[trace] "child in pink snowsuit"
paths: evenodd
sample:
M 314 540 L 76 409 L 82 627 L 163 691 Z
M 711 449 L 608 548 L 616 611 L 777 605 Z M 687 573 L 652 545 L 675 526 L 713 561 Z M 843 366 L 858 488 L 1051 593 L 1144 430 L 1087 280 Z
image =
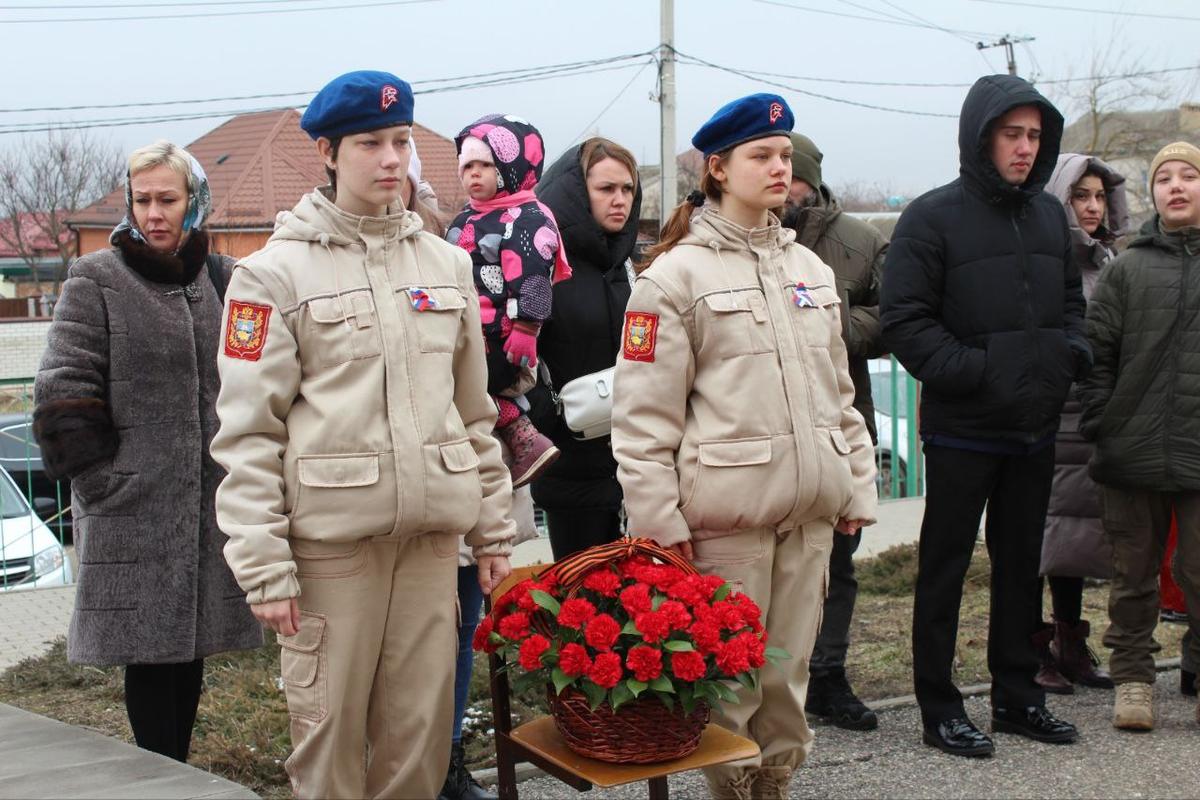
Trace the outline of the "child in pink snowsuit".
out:
M 520 406 L 523 394 L 533 386 L 537 338 L 542 324 L 551 314 L 552 284 L 571 276 L 552 211 L 538 201 L 533 190 L 541 175 L 545 151 L 539 131 L 517 116 L 495 114 L 484 117 L 463 129 L 456 138 L 460 177 L 470 203 L 451 223 L 446 238 L 471 254 L 475 284 L 479 297 L 483 335 L 487 345 L 488 389 L 500 410 L 496 430 L 512 453 L 511 473 L 514 489 L 531 481 L 558 457 L 558 449 L 534 427 Z

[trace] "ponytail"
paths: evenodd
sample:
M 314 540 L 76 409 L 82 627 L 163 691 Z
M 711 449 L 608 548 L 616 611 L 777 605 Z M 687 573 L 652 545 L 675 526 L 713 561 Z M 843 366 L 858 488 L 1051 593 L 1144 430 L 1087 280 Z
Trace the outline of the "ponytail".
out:
M 694 191 L 674 209 L 661 231 L 659 242 L 647 249 L 642 260 L 635 265 L 635 272 L 640 275 L 658 257 L 674 248 L 689 231 L 692 214 L 701 207 L 706 199 L 714 201 L 719 200 L 722 193 L 721 186 L 709 170 L 709 162 L 706 161 L 700 183 L 700 191 Z M 722 162 L 729 155 L 727 151 L 718 155 Z

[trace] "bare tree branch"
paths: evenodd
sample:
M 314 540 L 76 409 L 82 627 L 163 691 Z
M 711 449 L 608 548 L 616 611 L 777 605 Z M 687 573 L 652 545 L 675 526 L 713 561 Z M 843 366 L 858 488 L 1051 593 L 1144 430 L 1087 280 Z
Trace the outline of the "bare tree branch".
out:
M 45 261 L 45 238 L 56 247 L 58 256 L 52 290 L 56 295 L 74 254 L 74 241 L 65 222 L 75 213 L 114 189 L 124 176 L 124 161 L 119 148 L 85 131 L 52 130 L 42 138 L 23 139 L 0 156 L 0 216 L 10 224 L 0 227 L 0 239 L 13 248 L 36 276 L 35 264 Z

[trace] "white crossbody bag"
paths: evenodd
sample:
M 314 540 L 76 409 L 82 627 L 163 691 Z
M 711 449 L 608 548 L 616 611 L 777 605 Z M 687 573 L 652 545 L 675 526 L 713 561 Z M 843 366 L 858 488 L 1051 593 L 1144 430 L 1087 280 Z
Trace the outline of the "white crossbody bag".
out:
M 589 440 L 607 436 L 611 434 L 615 366 L 578 377 L 566 383 L 556 392 L 548 369 L 543 361 L 538 365 L 542 381 L 548 388 L 557 408 L 565 423 L 576 439 Z M 627 259 L 624 267 L 631 287 L 635 279 L 632 262 Z

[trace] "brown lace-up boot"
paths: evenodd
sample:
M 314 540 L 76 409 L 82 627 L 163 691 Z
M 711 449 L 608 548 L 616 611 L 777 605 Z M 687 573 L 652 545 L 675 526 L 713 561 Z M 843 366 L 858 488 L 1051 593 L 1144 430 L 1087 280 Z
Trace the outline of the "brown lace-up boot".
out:
M 1051 643 L 1055 636 L 1055 625 L 1044 625 L 1041 629 L 1034 633 L 1032 640 L 1039 659 L 1039 669 L 1034 679 L 1047 693 L 1062 694 L 1071 694 L 1075 691 L 1072 683 L 1057 668 L 1055 659 L 1051 651 Z
M 1054 640 L 1050 646 L 1059 673 L 1070 681 L 1089 687 L 1111 689 L 1115 685 L 1109 674 L 1099 668 L 1100 660 L 1086 642 L 1090 632 L 1090 624 L 1084 619 L 1073 625 L 1055 619 L 1054 626 Z

